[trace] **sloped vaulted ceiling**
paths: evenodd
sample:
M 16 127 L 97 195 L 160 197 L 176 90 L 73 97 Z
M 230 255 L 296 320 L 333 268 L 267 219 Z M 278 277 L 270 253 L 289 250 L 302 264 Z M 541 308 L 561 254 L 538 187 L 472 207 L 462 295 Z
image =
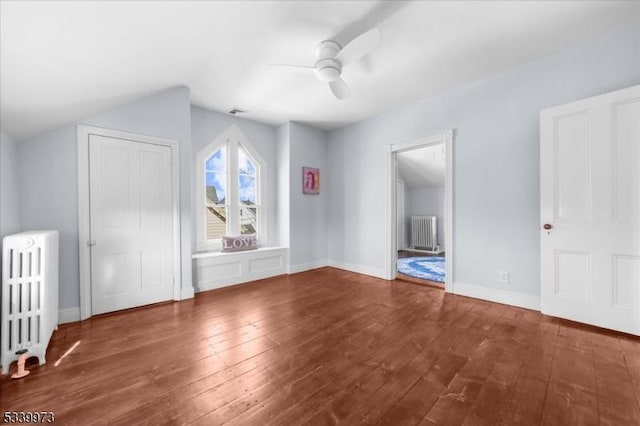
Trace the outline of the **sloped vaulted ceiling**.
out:
M 166 88 L 181 85 L 190 87 L 193 104 L 224 113 L 235 107 L 250 111 L 243 116 L 274 125 L 293 119 L 324 129 L 340 127 L 547 55 L 633 21 L 638 22 L 639 2 L 599 1 L 468 1 L 413 1 L 409 2 L 359 1 L 104 1 L 4 1 L 0 2 L 0 127 L 16 140 Z M 333 37 L 343 43 L 355 34 L 370 27 L 379 27 L 383 39 L 371 54 L 343 70 L 343 77 L 351 89 L 351 98 L 340 102 L 312 73 L 288 73 L 267 64 L 278 63 L 313 65 L 318 42 Z

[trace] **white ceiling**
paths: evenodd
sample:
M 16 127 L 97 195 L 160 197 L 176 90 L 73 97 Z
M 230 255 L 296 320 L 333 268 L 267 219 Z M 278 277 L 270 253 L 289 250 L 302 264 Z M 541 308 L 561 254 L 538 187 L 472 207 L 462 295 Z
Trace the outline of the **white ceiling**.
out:
M 439 144 L 403 152 L 397 153 L 398 165 L 398 175 L 404 180 L 407 187 L 412 188 L 444 187 L 445 182 L 445 153 L 443 144 Z
M 20 139 L 137 98 L 182 84 L 191 88 L 192 104 L 227 113 L 233 106 L 251 111 L 244 117 L 271 124 L 294 120 L 325 129 L 341 127 L 544 56 L 610 30 L 640 16 L 639 2 L 607 1 L 452 1 L 381 2 L 377 1 L 204 1 L 108 2 L 4 1 L 0 2 L 0 126 L 11 138 Z M 351 98 L 340 102 L 312 74 L 288 73 L 267 65 L 272 63 L 313 64 L 317 42 L 334 37 L 343 44 L 360 31 L 377 26 L 382 34 L 382 41 L 373 53 L 343 70 L 343 77 L 351 89 Z

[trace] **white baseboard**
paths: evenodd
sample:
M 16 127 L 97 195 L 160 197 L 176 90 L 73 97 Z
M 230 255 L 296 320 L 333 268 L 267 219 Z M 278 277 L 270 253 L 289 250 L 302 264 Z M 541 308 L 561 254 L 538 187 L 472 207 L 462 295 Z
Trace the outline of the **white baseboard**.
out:
M 288 273 L 290 274 L 294 274 L 307 271 L 324 267 L 328 266 L 329 262 L 325 259 L 324 260 L 320 260 L 297 265 L 290 266 Z
M 181 300 L 184 300 L 194 298 L 194 294 L 195 292 L 193 286 L 189 286 L 181 289 Z
M 371 276 L 383 279 L 388 280 L 388 278 L 385 270 L 364 265 L 356 264 L 345 262 L 333 260 L 328 260 L 328 266 L 348 271 Z
M 76 322 L 81 320 L 80 309 L 78 306 L 73 308 L 61 309 L 59 311 L 58 320 L 59 324 L 63 324 L 72 322 Z M 182 300 L 192 298 L 194 297 L 194 290 L 192 286 L 181 289 L 181 294 Z
M 504 304 L 520 307 L 537 311 L 541 311 L 541 302 L 540 297 L 506 291 L 498 289 L 485 287 L 459 282 L 454 282 L 452 293 L 459 295 L 471 297 Z
M 245 282 L 247 281 L 238 280 L 234 281 L 231 281 L 223 283 L 211 283 L 197 284 L 194 291 L 198 293 L 213 290 L 230 286 L 247 283 Z
M 67 323 L 80 321 L 81 318 L 80 313 L 80 308 L 75 306 L 74 308 L 62 309 L 59 310 L 59 314 L 58 319 L 59 324 L 63 324 Z

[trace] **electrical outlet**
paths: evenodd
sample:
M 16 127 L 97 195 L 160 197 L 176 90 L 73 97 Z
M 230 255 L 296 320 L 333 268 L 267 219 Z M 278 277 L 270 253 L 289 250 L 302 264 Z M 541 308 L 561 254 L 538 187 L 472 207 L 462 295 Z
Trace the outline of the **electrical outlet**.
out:
M 499 274 L 499 281 L 504 284 L 509 284 L 510 281 L 509 276 L 509 272 L 507 271 L 500 271 Z

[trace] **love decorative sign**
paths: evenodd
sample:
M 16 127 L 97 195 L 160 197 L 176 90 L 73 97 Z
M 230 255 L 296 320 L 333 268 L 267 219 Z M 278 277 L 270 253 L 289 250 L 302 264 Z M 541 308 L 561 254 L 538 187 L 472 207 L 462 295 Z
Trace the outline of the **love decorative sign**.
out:
M 257 249 L 257 243 L 256 234 L 247 234 L 249 235 L 229 236 L 222 236 L 222 252 L 231 252 L 248 250 Z

